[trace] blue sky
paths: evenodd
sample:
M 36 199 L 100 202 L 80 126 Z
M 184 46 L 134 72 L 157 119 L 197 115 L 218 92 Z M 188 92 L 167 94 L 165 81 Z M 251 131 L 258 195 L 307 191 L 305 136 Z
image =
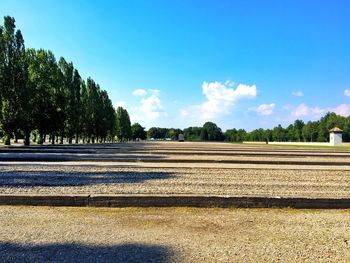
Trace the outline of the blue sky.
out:
M 327 1 L 318 0 L 264 1 L 254 0 L 230 1 L 178 0 L 108 1 L 29 0 L 25 1 L 0 0 L 0 16 L 9 15 L 15 17 L 17 26 L 23 33 L 27 47 L 51 49 L 57 57 L 63 56 L 74 64 L 84 78 L 90 76 L 108 92 L 114 104 L 126 106 L 132 118 L 148 128 L 154 126 L 185 128 L 194 125 L 201 125 L 208 120 L 216 122 L 221 128 L 244 128 L 248 130 L 261 127 L 266 128 L 281 124 L 285 126 L 298 118 L 305 120 L 317 119 L 328 111 L 334 111 L 343 115 L 350 115 L 350 2 L 337 0 Z

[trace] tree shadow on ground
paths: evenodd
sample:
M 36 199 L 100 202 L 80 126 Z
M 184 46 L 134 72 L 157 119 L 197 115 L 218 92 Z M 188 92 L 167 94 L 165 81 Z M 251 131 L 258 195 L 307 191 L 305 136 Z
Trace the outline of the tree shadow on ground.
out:
M 121 171 L 115 172 L 71 172 L 49 171 L 44 170 L 36 171 L 18 170 L 16 171 L 10 171 L 0 172 L 0 187 L 45 187 L 68 186 L 78 186 L 110 184 L 131 184 L 140 183 L 152 180 L 161 180 L 173 178 L 176 176 L 172 173 L 166 172 L 137 172 L 131 171 L 125 172 Z
M 83 161 L 106 162 L 137 162 L 143 160 L 151 160 L 164 159 L 164 156 L 157 155 L 141 154 L 131 154 L 131 152 L 117 153 L 107 153 L 99 154 L 93 153 L 83 154 L 78 152 L 76 153 L 64 153 L 66 152 L 58 153 L 54 153 L 36 152 L 28 153 L 30 152 L 22 153 L 11 152 L 7 153 L 0 153 L 0 161 L 4 162 L 9 161 L 42 161 L 53 162 L 76 161 Z
M 69 244 L 54 244 L 34 245 L 7 243 L 0 242 L 0 261 L 3 262 L 141 262 L 171 262 L 175 254 L 171 248 L 165 246 L 141 244 L 126 244 L 107 246 L 88 245 L 75 243 Z

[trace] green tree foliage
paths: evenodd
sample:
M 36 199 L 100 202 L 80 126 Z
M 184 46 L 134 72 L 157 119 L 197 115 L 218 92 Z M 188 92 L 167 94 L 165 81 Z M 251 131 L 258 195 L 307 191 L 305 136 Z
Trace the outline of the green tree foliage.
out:
M 224 140 L 229 142 L 258 141 L 262 142 L 267 141 L 278 141 L 282 142 L 293 141 L 318 142 L 329 141 L 329 130 L 335 127 L 343 128 L 343 141 L 350 141 L 350 117 L 345 117 L 337 115 L 334 113 L 328 113 L 318 121 L 310 121 L 306 124 L 301 120 L 295 120 L 294 123 L 285 128 L 280 125 L 278 125 L 272 129 L 263 129 L 261 128 L 248 132 L 243 129 L 228 129 L 223 135 L 220 128 L 215 124 L 211 122 L 205 123 L 203 127 L 189 127 L 184 130 L 184 135 L 186 140 L 191 141 L 207 140 L 216 141 Z
M 203 128 L 201 130 L 200 136 L 200 140 L 203 141 L 208 141 L 209 139 L 209 137 L 207 129 Z
M 225 136 L 225 140 L 229 142 L 243 142 L 245 139 L 247 133 L 246 132 L 244 129 L 238 129 L 240 130 L 232 129 L 227 129 L 224 135 Z
M 163 139 L 163 141 L 166 137 L 168 129 L 167 128 L 151 127 L 147 132 L 147 138 L 150 139 Z
M 127 111 L 121 107 L 118 107 L 116 113 L 116 135 L 119 141 L 126 141 L 131 139 L 132 137 L 132 132 L 130 120 L 129 115 Z
M 297 120 L 299 119 L 295 120 L 293 127 L 294 135 L 293 141 L 299 141 L 299 142 L 303 140 L 302 131 L 302 130 L 305 125 L 305 123 L 301 120 Z
M 94 82 L 91 78 L 87 78 L 86 85 L 82 81 L 81 90 L 81 105 L 77 110 L 82 112 L 80 119 L 82 123 L 78 129 L 78 130 L 82 130 L 83 136 L 84 141 L 95 143 L 95 141 L 104 142 L 109 139 L 109 141 L 113 141 L 116 134 L 117 134 L 116 115 L 111 100 L 110 100 L 106 91 L 100 89 L 100 86 Z M 126 125 L 130 125 L 130 122 Z M 79 137 L 79 134 L 75 136 Z
M 147 135 L 147 134 L 144 127 L 142 127 L 139 123 L 135 123 L 131 126 L 132 134 L 132 139 L 134 140 L 139 139 L 143 140 L 146 139 Z
M 21 130 L 27 130 L 25 123 L 27 120 L 29 115 L 27 111 L 29 108 L 28 104 L 27 75 L 27 66 L 25 52 L 24 40 L 20 30 L 16 30 L 14 18 L 7 16 L 4 19 L 4 26 L 0 28 L 0 78 L 0 93 L 1 100 L 0 111 L 1 109 L 0 120 L 1 128 L 4 134 L 4 143 L 9 146 L 11 134 L 14 134 L 16 139 L 19 135 Z
M 48 135 L 52 143 L 63 142 L 65 137 L 71 144 L 75 136 L 75 141 L 79 143 L 79 138 L 86 142 L 97 142 L 114 141 L 118 130 L 121 140 L 131 140 L 131 129 L 129 116 L 126 110 L 122 109 L 120 117 L 116 112 L 108 95 L 92 78 L 83 81 L 77 69 L 75 69 L 72 62 L 68 62 L 62 57 L 57 61 L 53 53 L 47 50 L 25 49 L 24 42 L 21 32 L 15 28 L 15 20 L 10 17 L 5 17 L 4 26 L 0 26 L 0 135 L 4 136 L 5 143 L 10 144 L 10 138 L 24 137 L 25 144 L 29 144 L 31 132 L 35 137 L 35 141 L 40 144 L 44 143 Z
M 286 131 L 280 124 L 279 125 L 273 128 L 272 133 L 272 137 L 274 141 L 283 142 L 281 141 L 286 141 L 287 136 Z
M 208 136 L 207 136 L 209 141 L 222 141 L 224 138 L 223 134 L 221 130 L 215 123 L 211 122 L 206 122 L 203 126 L 203 128 L 206 132 Z
M 200 141 L 200 137 L 202 129 L 202 127 L 189 127 L 183 130 L 185 140 L 192 141 Z
M 147 138 L 150 139 L 164 140 L 167 139 L 176 140 L 178 139 L 178 135 L 183 133 L 181 129 L 171 128 L 165 128 L 155 127 L 151 127 L 147 132 Z
M 180 134 L 182 134 L 182 130 L 180 129 L 171 128 L 167 130 L 166 134 L 166 138 L 173 140 L 178 140 L 179 133 Z
M 56 60 L 52 52 L 41 49 L 37 51 L 32 49 L 28 50 L 29 72 L 29 84 L 33 93 L 33 102 L 32 115 L 34 126 L 33 128 L 37 129 L 39 133 L 39 137 L 37 143 L 42 144 L 45 140 L 47 134 L 51 134 L 53 137 L 60 132 L 62 133 L 65 117 L 65 112 L 64 103 L 65 103 L 63 91 L 63 78 L 61 72 L 58 67 Z
M 314 122 L 310 121 L 305 125 L 303 126 L 302 131 L 302 136 L 304 140 L 304 141 L 309 142 L 313 142 L 317 140 L 318 136 L 318 128 L 319 122 Z
M 260 128 L 261 129 L 256 129 L 247 134 L 246 135 L 244 140 L 251 141 L 264 141 L 269 140 L 268 136 L 267 136 L 265 131 L 264 130 Z
M 66 106 L 65 111 L 66 113 L 64 125 L 64 132 L 68 139 L 69 143 L 72 143 L 72 138 L 73 140 L 74 135 L 77 136 L 77 125 L 79 122 L 79 117 L 81 113 L 81 99 L 80 95 L 81 83 L 81 78 L 77 70 L 73 68 L 73 63 L 67 63 L 65 59 L 61 57 L 58 64 L 62 74 L 63 80 L 63 85 L 64 91 L 62 95 L 66 98 L 64 101 Z

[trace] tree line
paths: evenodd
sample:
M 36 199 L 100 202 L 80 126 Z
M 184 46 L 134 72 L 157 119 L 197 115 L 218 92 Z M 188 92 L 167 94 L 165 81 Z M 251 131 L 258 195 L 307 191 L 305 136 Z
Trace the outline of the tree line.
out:
M 153 127 L 148 130 L 147 135 L 150 140 L 152 138 L 157 139 L 176 138 L 176 136 L 172 137 L 170 136 L 169 131 L 177 130 L 176 135 L 183 133 L 186 141 L 224 141 L 231 142 L 254 141 L 258 141 L 262 142 L 267 141 L 292 142 L 292 141 L 301 142 L 325 142 L 329 141 L 329 130 L 335 127 L 338 127 L 343 130 L 343 141 L 350 142 L 350 117 L 345 117 L 330 112 L 318 120 L 305 123 L 301 120 L 295 120 L 293 124 L 291 124 L 284 129 L 280 124 L 271 129 L 256 129 L 250 132 L 248 132 L 243 129 L 229 129 L 224 132 L 214 122 L 207 122 L 201 127 L 188 127 L 181 131 L 180 129 L 170 129 Z
M 10 145 L 10 139 L 13 138 L 15 142 L 20 138 L 24 138 L 24 144 L 29 146 L 31 139 L 38 144 L 43 144 L 48 138 L 51 143 L 62 143 L 65 138 L 69 143 L 82 141 L 89 143 L 102 142 L 118 140 L 123 141 L 132 139 L 132 131 L 128 112 L 119 106 L 116 112 L 106 91 L 90 77 L 83 80 L 72 62 L 68 62 L 62 57 L 57 61 L 52 51 L 41 49 L 26 49 L 21 31 L 16 29 L 14 17 L 6 16 L 4 20 L 4 25 L 0 27 L 0 135 L 6 145 Z

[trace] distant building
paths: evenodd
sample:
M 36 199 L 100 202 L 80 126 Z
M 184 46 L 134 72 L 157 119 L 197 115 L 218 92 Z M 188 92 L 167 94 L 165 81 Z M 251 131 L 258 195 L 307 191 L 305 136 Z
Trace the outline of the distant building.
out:
M 342 133 L 343 131 L 337 127 L 334 128 L 330 130 L 329 129 L 330 137 L 330 145 L 334 146 L 338 146 L 342 145 Z
M 178 141 L 180 142 L 184 142 L 184 135 L 183 134 L 179 134 L 178 137 Z

